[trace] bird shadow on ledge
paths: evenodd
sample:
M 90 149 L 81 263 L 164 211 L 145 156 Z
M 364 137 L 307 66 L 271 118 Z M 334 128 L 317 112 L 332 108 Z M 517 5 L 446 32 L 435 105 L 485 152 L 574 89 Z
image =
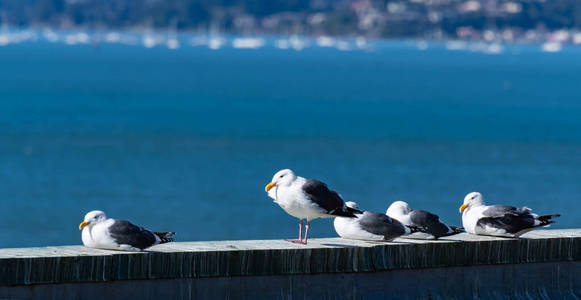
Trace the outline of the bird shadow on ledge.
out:
M 409 243 L 398 241 L 362 241 L 364 242 L 373 245 L 386 245 L 387 243 L 392 244 L 407 244 Z M 321 245 L 333 247 L 352 248 L 357 248 L 362 246 L 349 244 L 328 243 L 322 243 Z
M 332 244 L 326 243 L 322 243 L 321 245 L 333 247 L 351 248 L 357 248 L 357 246 L 345 244 L 340 244 L 330 243 Z

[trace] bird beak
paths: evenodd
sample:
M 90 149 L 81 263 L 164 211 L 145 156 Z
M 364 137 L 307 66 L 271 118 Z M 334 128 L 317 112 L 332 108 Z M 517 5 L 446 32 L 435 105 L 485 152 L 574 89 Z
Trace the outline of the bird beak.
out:
M 470 205 L 466 204 L 464 204 L 459 208 L 459 212 L 462 213 L 463 213 L 463 211 Z
M 81 230 L 85 227 L 89 225 L 90 222 L 86 222 L 82 221 L 84 222 L 80 223 L 79 228 L 79 230 Z
M 265 190 L 267 192 L 271 189 L 276 186 L 276 183 L 274 182 L 270 182 L 270 183 L 266 185 Z

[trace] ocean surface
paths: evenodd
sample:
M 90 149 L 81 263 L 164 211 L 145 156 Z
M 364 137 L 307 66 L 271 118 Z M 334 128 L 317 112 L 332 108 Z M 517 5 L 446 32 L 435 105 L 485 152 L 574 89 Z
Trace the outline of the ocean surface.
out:
M 302 176 L 325 181 L 348 201 L 355 201 L 365 210 L 384 212 L 392 201 L 405 200 L 414 208 L 433 211 L 449 224 L 462 225 L 458 209 L 467 193 L 480 190 L 488 203 L 528 206 L 538 213 L 562 213 L 553 228 L 581 228 L 581 47 L 564 47 L 560 53 L 542 53 L 537 46 L 506 46 L 496 55 L 467 51 L 450 51 L 442 44 L 432 43 L 419 49 L 412 41 L 376 41 L 372 50 L 340 51 L 334 48 L 313 47 L 297 51 L 265 46 L 259 49 L 210 48 L 185 46 L 173 51 L 165 47 L 149 48 L 119 44 L 70 45 L 40 41 L 0 46 L 0 247 L 15 247 L 78 244 L 82 243 L 78 225 L 88 210 L 103 209 L 109 217 L 125 219 L 158 231 L 177 231 L 177 241 L 296 238 L 299 221 L 285 214 L 263 191 L 275 172 L 289 167 Z M 330 218 L 312 221 L 310 237 L 336 237 Z

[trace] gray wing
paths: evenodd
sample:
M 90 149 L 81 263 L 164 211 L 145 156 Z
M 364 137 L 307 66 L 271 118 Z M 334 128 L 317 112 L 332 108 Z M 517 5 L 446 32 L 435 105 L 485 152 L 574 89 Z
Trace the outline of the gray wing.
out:
M 133 224 L 127 221 L 121 220 L 115 220 L 112 226 L 109 227 L 108 230 L 110 234 L 117 244 L 126 244 L 136 248 L 143 249 L 147 248 L 155 244 L 156 239 L 155 238 L 154 233 L 140 226 L 133 225 Z
M 338 193 L 334 191 L 329 189 L 326 184 L 320 181 L 313 179 L 307 179 L 305 183 L 302 187 L 303 192 L 306 194 L 308 199 L 315 203 L 321 208 L 325 210 L 328 214 L 338 216 L 351 217 L 355 217 L 352 211 L 347 208 L 343 200 Z
M 494 206 L 489 206 L 489 208 L 483 212 L 484 215 L 488 217 L 495 217 L 502 216 L 507 213 L 516 212 L 519 210 L 515 207 L 513 206 L 499 205 L 492 205 Z
M 373 234 L 379 235 L 383 235 L 385 240 L 390 240 L 405 234 L 406 232 L 404 227 L 402 223 L 395 219 L 391 218 L 385 214 L 366 211 L 357 219 L 362 229 Z
M 529 209 L 525 208 L 517 209 L 517 207 L 496 205 L 498 206 L 492 206 L 482 213 L 487 217 L 481 218 L 477 221 L 476 226 L 483 228 L 490 227 L 503 229 L 508 233 L 515 234 L 526 229 L 535 227 L 535 218 L 531 214 Z
M 437 238 L 457 233 L 445 224 L 440 221 L 439 216 L 423 210 L 413 210 L 410 214 L 410 218 L 413 225 L 419 227 L 422 232 L 425 232 L 430 234 Z

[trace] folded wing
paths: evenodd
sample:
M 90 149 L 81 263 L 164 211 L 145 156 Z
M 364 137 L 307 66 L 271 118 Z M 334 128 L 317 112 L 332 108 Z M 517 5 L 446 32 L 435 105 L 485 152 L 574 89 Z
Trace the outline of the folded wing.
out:
M 314 203 L 330 215 L 348 217 L 355 217 L 354 212 L 358 211 L 346 207 L 345 203 L 338 193 L 329 189 L 325 183 L 314 179 L 307 179 L 305 183 L 302 187 L 303 191 L 309 200 Z
M 384 214 L 372 212 L 365 211 L 358 219 L 360 225 L 362 229 L 368 232 L 378 235 L 383 235 L 385 240 L 390 240 L 400 236 L 406 234 L 406 231 L 404 225 L 398 221 Z
M 156 239 L 154 233 L 140 226 L 133 225 L 133 224 L 127 221 L 121 220 L 116 220 L 108 229 L 109 233 L 116 243 L 120 245 L 124 244 L 129 245 L 136 248 L 143 249 L 150 247 L 156 243 Z

